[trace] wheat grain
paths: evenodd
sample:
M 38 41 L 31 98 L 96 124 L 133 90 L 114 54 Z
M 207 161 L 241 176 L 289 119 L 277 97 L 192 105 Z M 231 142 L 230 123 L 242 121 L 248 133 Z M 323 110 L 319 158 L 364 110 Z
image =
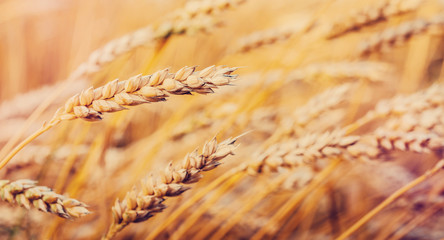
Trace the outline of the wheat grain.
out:
M 407 151 L 419 153 L 426 153 L 435 152 L 442 149 L 444 146 L 444 138 L 432 133 L 422 132 L 404 132 L 390 131 L 380 128 L 375 131 L 371 134 L 362 137 L 360 141 L 352 147 L 349 148 L 349 152 L 352 156 L 367 159 L 376 160 L 389 153 L 396 150 L 401 151 Z
M 359 136 L 344 136 L 344 133 L 341 129 L 324 133 L 314 133 L 305 135 L 298 139 L 294 139 L 276 144 L 266 149 L 255 158 L 253 162 L 248 165 L 247 171 L 252 174 L 262 173 L 264 170 L 273 171 L 277 171 L 279 167 L 295 167 L 309 165 L 315 168 L 319 165 L 322 159 L 327 159 L 333 157 L 340 156 L 345 158 L 347 154 L 348 148 L 355 144 L 359 140 Z
M 333 79 L 341 81 L 346 81 L 362 79 L 372 82 L 377 82 L 386 81 L 393 73 L 393 68 L 389 64 L 381 62 L 362 61 L 352 62 L 346 61 L 340 62 L 315 63 L 292 71 L 288 74 L 288 81 L 304 81 L 308 82 L 319 81 L 325 79 Z
M 422 2 L 422 0 L 384 0 L 378 2 L 375 4 L 353 12 L 340 20 L 333 23 L 327 35 L 327 38 L 335 38 L 343 35 L 351 31 L 360 29 L 360 28 L 377 22 L 382 21 L 392 16 L 397 15 L 403 14 L 415 10 Z
M 398 26 L 384 30 L 384 31 L 377 33 L 368 38 L 368 39 L 361 42 L 358 48 L 358 55 L 367 55 L 374 52 L 385 51 L 394 47 L 404 44 L 412 37 L 426 32 L 433 27 L 437 27 L 442 30 L 444 23 L 444 18 L 440 15 L 428 20 L 420 19 L 412 20 L 414 21 L 405 22 Z
M 444 90 L 444 86 L 440 84 L 434 84 L 427 88 L 427 89 L 408 95 L 397 95 L 391 99 L 383 100 L 379 101 L 374 109 L 368 112 L 362 119 L 373 119 L 379 117 L 386 117 L 399 116 L 408 113 L 417 114 L 426 110 L 436 108 L 444 104 L 444 96 L 442 93 Z
M 87 205 L 76 200 L 53 192 L 50 188 L 43 186 L 36 186 L 36 181 L 28 180 L 25 179 L 12 182 L 8 180 L 0 180 L 0 195 L 3 200 L 11 203 L 15 203 L 29 210 L 32 205 L 39 210 L 43 212 L 47 212 L 55 214 L 60 217 L 69 219 L 78 218 L 90 213 L 86 208 Z
M 97 121 L 102 119 L 102 113 L 107 112 L 114 112 L 126 109 L 124 106 L 131 106 L 151 102 L 164 101 L 170 94 L 175 95 L 182 95 L 194 92 L 201 94 L 213 93 L 213 89 L 219 86 L 228 85 L 237 76 L 230 74 L 237 69 L 235 68 L 211 66 L 200 71 L 195 71 L 195 67 L 184 67 L 174 74 L 167 69 L 156 72 L 151 75 L 142 76 L 141 74 L 120 82 L 115 80 L 101 87 L 94 89 L 92 87 L 68 99 L 64 106 L 58 109 L 58 110 L 49 124 L 55 124 L 63 120 L 69 120 L 79 118 L 91 121 Z
M 126 226 L 133 222 L 140 222 L 148 219 L 158 212 L 160 212 L 166 207 L 162 203 L 166 197 L 171 197 L 178 196 L 190 188 L 181 184 L 189 184 L 197 182 L 202 177 L 201 172 L 211 170 L 220 165 L 219 161 L 228 156 L 233 154 L 233 150 L 237 147 L 234 144 L 237 138 L 231 139 L 231 138 L 219 143 L 214 139 L 204 145 L 201 155 L 197 153 L 197 150 L 186 156 L 182 165 L 175 168 L 171 163 L 169 164 L 159 179 L 154 180 L 152 176 L 142 181 L 140 190 L 134 189 L 126 195 L 122 202 L 117 199 L 112 209 L 113 217 L 113 221 L 108 231 L 102 239 L 111 239 Z
M 444 109 L 441 107 L 436 107 L 438 108 L 427 109 L 418 113 L 411 113 L 409 112 L 402 115 L 400 117 L 388 119 L 382 128 L 388 130 L 404 132 L 414 132 L 412 131 L 421 132 L 429 132 L 437 134 L 440 136 L 444 136 Z

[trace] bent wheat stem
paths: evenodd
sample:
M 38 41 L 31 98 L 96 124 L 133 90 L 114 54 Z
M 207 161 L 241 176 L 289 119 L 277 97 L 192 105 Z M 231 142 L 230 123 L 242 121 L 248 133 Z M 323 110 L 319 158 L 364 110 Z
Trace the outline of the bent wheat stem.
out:
M 2 169 L 15 155 L 29 143 L 36 138 L 42 134 L 47 131 L 55 125 L 53 124 L 44 124 L 43 126 L 31 135 L 25 139 L 12 150 L 0 163 L 0 169 Z
M 425 181 L 433 176 L 443 169 L 444 165 L 444 159 L 442 159 L 431 169 L 426 172 L 422 175 L 412 181 L 395 192 L 374 208 L 339 236 L 335 240 L 344 240 L 356 231 L 378 213 L 390 204 L 396 200 L 404 194 L 409 190 L 413 188 L 419 184 Z

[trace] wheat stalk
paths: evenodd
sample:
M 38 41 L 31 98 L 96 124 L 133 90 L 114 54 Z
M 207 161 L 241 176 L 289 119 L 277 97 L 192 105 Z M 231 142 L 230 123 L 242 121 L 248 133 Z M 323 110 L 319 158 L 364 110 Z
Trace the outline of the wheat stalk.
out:
M 101 87 L 94 89 L 92 87 L 68 99 L 64 106 L 58 109 L 51 120 L 14 148 L 0 163 L 0 169 L 6 165 L 12 158 L 18 152 L 31 141 L 62 121 L 80 118 L 84 120 L 93 121 L 101 120 L 103 112 L 114 112 L 123 110 L 127 106 L 139 105 L 145 103 L 163 101 L 170 95 L 180 95 L 189 94 L 192 92 L 203 94 L 214 93 L 213 89 L 221 86 L 228 85 L 238 76 L 230 74 L 237 69 L 223 66 L 211 66 L 199 71 L 195 71 L 196 67 L 184 67 L 175 73 L 169 73 L 168 69 L 158 71 L 151 75 L 143 76 L 140 74 L 124 81 L 115 80 Z
M 428 20 L 420 19 L 412 20 L 414 21 L 405 22 L 398 26 L 384 30 L 384 31 L 377 33 L 373 35 L 367 39 L 361 42 L 358 48 L 358 55 L 367 55 L 374 52 L 384 51 L 403 44 L 407 42 L 411 37 L 424 33 L 431 29 L 433 27 L 439 27 L 441 30 L 444 25 L 444 18 L 440 15 Z
M 131 223 L 144 221 L 148 219 L 158 212 L 161 212 L 166 206 L 162 204 L 166 197 L 172 197 L 180 195 L 190 188 L 181 184 L 189 184 L 197 182 L 202 177 L 201 172 L 211 170 L 220 165 L 219 161 L 228 156 L 233 154 L 233 150 L 237 147 L 234 144 L 238 137 L 233 139 L 228 139 L 220 143 L 217 142 L 215 138 L 204 145 L 201 155 L 197 153 L 197 150 L 186 156 L 181 166 L 175 167 L 170 163 L 162 174 L 159 179 L 154 180 L 152 176 L 142 181 L 140 190 L 133 189 L 130 193 L 129 191 L 122 202 L 117 199 L 112 209 L 113 217 L 113 221 L 108 231 L 102 239 L 111 239 L 121 230 Z
M 16 203 L 20 206 L 29 210 L 32 206 L 43 212 L 47 212 L 55 214 L 63 218 L 72 219 L 81 217 L 90 213 L 86 208 L 87 205 L 76 200 L 53 192 L 50 188 L 43 186 L 36 186 L 36 181 L 24 179 L 11 182 L 8 180 L 0 180 L 0 197 L 5 201 L 12 203 Z
M 378 2 L 375 4 L 353 12 L 345 17 L 337 21 L 332 24 L 326 38 L 335 38 L 343 35 L 351 31 L 360 29 L 360 28 L 377 22 L 382 21 L 392 16 L 398 15 L 413 11 L 418 7 L 422 0 L 384 0 Z

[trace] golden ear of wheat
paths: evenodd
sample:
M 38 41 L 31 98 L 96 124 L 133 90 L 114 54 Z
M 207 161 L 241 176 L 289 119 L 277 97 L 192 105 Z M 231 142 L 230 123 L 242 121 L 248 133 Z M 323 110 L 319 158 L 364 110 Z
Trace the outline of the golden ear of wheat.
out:
M 433 27 L 438 27 L 442 30 L 444 26 L 444 18 L 441 14 L 434 17 L 426 20 L 422 19 L 418 19 L 403 23 L 398 26 L 391 28 L 383 30 L 383 31 L 373 35 L 369 38 L 360 43 L 358 50 L 358 55 L 368 55 L 372 53 L 386 50 L 394 47 L 400 45 L 404 44 L 413 36 L 425 33 Z
M 388 119 L 383 128 L 393 131 L 408 132 L 431 132 L 439 135 L 440 136 L 444 136 L 444 107 L 437 107 L 435 108 L 427 109 L 418 113 L 410 112 L 403 114 L 399 117 L 393 118 Z
M 444 139 L 440 136 L 433 133 L 425 132 L 406 132 L 392 131 L 380 128 L 368 135 L 363 136 L 359 142 L 353 146 L 349 148 L 349 152 L 356 157 L 367 160 L 378 160 L 385 154 L 395 151 L 406 151 L 420 153 L 429 153 L 438 151 L 443 149 L 444 143 L 443 145 Z
M 247 172 L 253 175 L 265 171 L 277 171 L 279 167 L 285 167 L 289 168 L 296 167 L 303 165 L 310 165 L 315 166 L 318 159 L 323 159 L 340 156 L 344 156 L 348 153 L 348 149 L 359 141 L 360 137 L 356 136 L 345 136 L 344 131 L 339 130 L 323 133 L 314 133 L 305 135 L 298 139 L 294 139 L 276 144 L 268 148 L 257 156 L 254 161 L 248 165 Z
M 142 76 L 141 74 L 130 78 L 124 81 L 115 80 L 101 87 L 94 89 L 92 87 L 68 99 L 64 106 L 58 109 L 50 124 L 55 124 L 61 121 L 79 118 L 90 121 L 97 121 L 102 119 L 102 114 L 106 112 L 114 112 L 126 109 L 125 106 L 132 106 L 152 102 L 164 101 L 169 95 L 181 95 L 195 93 L 203 94 L 214 93 L 213 89 L 220 86 L 229 85 L 238 75 L 230 75 L 238 68 L 233 68 L 222 66 L 211 66 L 199 71 L 195 71 L 196 67 L 185 67 L 174 73 L 169 73 L 168 69 L 158 71 L 151 75 Z
M 440 84 L 433 84 L 428 88 L 409 95 L 397 95 L 391 99 L 387 99 L 379 101 L 376 105 L 374 110 L 369 111 L 363 118 L 367 118 L 384 117 L 388 118 L 390 117 L 402 115 L 409 113 L 414 114 L 418 114 L 426 110 L 433 109 L 444 105 L 444 96 L 442 93 L 444 90 L 444 85 Z
M 181 184 L 189 184 L 197 182 L 202 177 L 200 172 L 212 170 L 221 164 L 219 161 L 230 155 L 234 154 L 233 152 L 236 147 L 235 143 L 238 138 L 230 138 L 220 143 L 219 144 L 215 138 L 204 145 L 201 154 L 197 154 L 197 150 L 187 155 L 184 159 L 182 165 L 175 168 L 171 163 L 166 167 L 165 171 L 161 172 L 159 179 L 154 179 L 151 175 L 141 182 L 141 189 L 137 191 L 136 188 L 127 193 L 123 201 L 117 200 L 112 208 L 113 220 L 109 230 L 103 239 L 111 239 L 120 231 L 130 223 L 146 221 L 156 213 L 162 211 L 166 206 L 162 204 L 166 197 L 171 197 L 178 196 L 190 188 Z
M 0 197 L 5 201 L 11 203 L 15 203 L 29 210 L 33 206 L 43 212 L 47 212 L 55 214 L 60 217 L 70 219 L 78 218 L 91 213 L 86 209 L 87 205 L 76 200 L 53 192 L 50 188 L 43 186 L 37 186 L 35 181 L 25 179 L 12 182 L 8 180 L 0 180 Z

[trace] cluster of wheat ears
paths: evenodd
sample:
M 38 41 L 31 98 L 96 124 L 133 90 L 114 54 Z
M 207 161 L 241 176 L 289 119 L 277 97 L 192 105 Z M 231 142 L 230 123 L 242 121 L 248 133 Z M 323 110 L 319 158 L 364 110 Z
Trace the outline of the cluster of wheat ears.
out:
M 383 0 L 367 1 L 337 0 L 293 1 L 201 0 L 179 1 L 117 1 L 104 6 L 102 1 L 43 1 L 38 9 L 30 0 L 0 2 L 0 62 L 9 63 L 0 65 L 0 180 L 0 207 L 0 238 L 5 239 L 403 239 L 440 239 L 444 237 L 443 229 L 444 185 L 440 179 L 444 165 L 444 3 L 440 0 Z M 103 30 L 101 38 L 97 29 Z

